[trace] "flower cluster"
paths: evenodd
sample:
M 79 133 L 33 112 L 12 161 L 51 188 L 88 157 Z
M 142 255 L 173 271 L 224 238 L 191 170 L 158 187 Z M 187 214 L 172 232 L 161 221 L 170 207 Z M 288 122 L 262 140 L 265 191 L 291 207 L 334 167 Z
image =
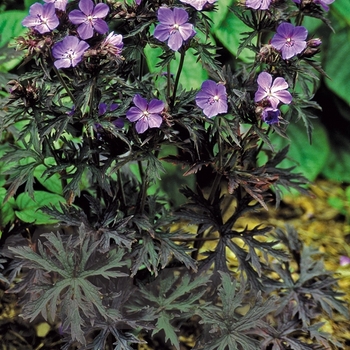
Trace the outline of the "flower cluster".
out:
M 69 20 L 76 28 L 78 36 L 69 35 L 52 46 L 52 54 L 55 59 L 54 65 L 57 69 L 76 67 L 84 57 L 92 56 L 86 53 L 90 47 L 89 40 L 96 35 L 102 35 L 108 32 L 108 26 L 105 20 L 109 13 L 109 6 L 103 3 L 94 4 L 93 0 L 80 0 L 78 5 L 79 9 L 73 9 L 68 15 Z M 276 55 L 285 60 L 289 60 L 294 57 L 311 57 L 318 52 L 321 43 L 320 39 L 306 41 L 308 33 L 305 27 L 283 22 L 278 26 L 270 44 L 261 48 L 272 47 L 264 56 L 264 62 L 268 63 L 270 59 L 276 60 Z M 155 39 L 166 43 L 172 51 L 187 50 L 190 44 L 190 39 L 196 35 L 192 19 L 186 9 L 178 7 L 171 8 L 162 6 L 157 10 L 157 19 L 159 23 L 155 28 L 153 35 Z M 281 113 L 278 107 L 280 103 L 290 104 L 293 96 L 287 90 L 288 84 L 283 77 L 277 77 L 273 80 L 272 75 L 267 72 L 261 72 L 257 79 L 258 87 L 253 100 L 264 109 L 257 112 L 267 124 L 277 124 L 281 117 Z M 135 107 L 131 107 L 126 113 L 127 119 L 131 122 L 136 122 L 136 131 L 140 134 L 151 128 L 159 128 L 163 120 L 161 114 L 164 109 L 164 102 L 154 99 L 149 102 L 137 94 L 133 100 Z M 227 91 L 225 85 L 208 79 L 202 85 L 195 98 L 196 105 L 202 110 L 204 115 L 209 118 L 228 113 Z M 24 25 L 32 28 L 42 34 L 53 31 L 60 24 L 55 10 L 65 11 L 68 0 L 46 0 L 46 5 L 36 4 L 31 6 L 29 16 L 23 21 Z M 110 32 L 98 45 L 91 49 L 103 56 L 112 57 L 120 57 L 124 45 L 122 35 Z M 268 10 L 271 5 L 271 0 L 246 0 L 245 7 L 256 10 Z M 190 5 L 200 12 L 216 1 L 190 0 L 181 2 Z M 320 3 L 323 8 L 333 0 L 314 0 L 315 5 Z M 292 0 L 299 4 L 301 0 Z M 136 5 L 141 6 L 141 2 Z
M 85 40 L 92 38 L 95 33 L 104 34 L 108 32 L 108 26 L 105 19 L 109 12 L 109 6 L 102 3 L 95 5 L 92 0 L 79 0 L 79 9 L 72 10 L 67 16 L 72 24 L 77 26 L 77 32 L 79 37 L 73 35 L 69 35 L 59 42 L 55 43 L 52 48 L 52 54 L 55 59 L 54 65 L 58 68 L 67 68 L 77 66 L 81 61 L 86 51 L 91 46 Z M 45 0 L 46 4 L 35 3 L 30 7 L 29 14 L 21 23 L 25 26 L 31 28 L 41 34 L 52 32 L 59 26 L 60 22 L 59 18 L 56 13 L 56 10 L 65 12 L 68 0 Z M 122 35 L 112 32 L 101 42 L 100 53 L 103 55 L 109 55 L 120 56 L 123 46 Z

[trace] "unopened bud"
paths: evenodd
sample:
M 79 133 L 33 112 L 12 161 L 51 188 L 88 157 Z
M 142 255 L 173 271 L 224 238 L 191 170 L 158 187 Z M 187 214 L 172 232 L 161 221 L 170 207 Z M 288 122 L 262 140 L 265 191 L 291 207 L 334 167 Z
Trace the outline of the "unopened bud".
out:
M 313 39 L 309 39 L 311 40 L 307 41 L 307 46 L 300 56 L 300 58 L 304 57 L 305 58 L 310 58 L 320 52 L 320 46 L 322 43 L 321 39 L 317 38 Z
M 307 47 L 314 48 L 318 48 L 322 43 L 321 39 L 317 38 L 313 38 L 315 39 L 309 39 L 311 40 L 307 41 Z

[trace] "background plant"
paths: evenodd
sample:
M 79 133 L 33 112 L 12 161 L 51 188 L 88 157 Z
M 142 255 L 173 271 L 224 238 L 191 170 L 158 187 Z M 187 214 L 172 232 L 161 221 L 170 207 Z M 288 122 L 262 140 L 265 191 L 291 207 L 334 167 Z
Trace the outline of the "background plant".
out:
M 270 227 L 246 227 L 243 231 L 236 227 L 237 220 L 248 213 L 263 208 L 271 201 L 280 202 L 282 187 L 305 192 L 306 179 L 285 163 L 288 150 L 283 140 L 301 135 L 292 128 L 297 120 L 306 126 L 305 139 L 311 141 L 314 112 L 320 107 L 313 99 L 320 75 L 326 75 L 315 57 L 321 42 L 311 35 L 300 39 L 305 45 L 286 59 L 270 40 L 283 22 L 299 26 L 310 16 L 324 22 L 331 29 L 324 10 L 316 4 L 274 3 L 266 10 L 249 9 L 243 4 L 230 3 L 214 5 L 152 2 L 95 4 L 85 0 L 54 10 L 51 3 L 30 8 L 51 19 L 48 27 L 44 22 L 39 26 L 28 16 L 24 23 L 31 28 L 16 40 L 17 50 L 25 51 L 24 72 L 17 77 L 7 75 L 10 93 L 2 108 L 2 195 L 4 199 L 2 222 L 3 238 L 9 239 L 3 255 L 13 260 L 6 277 L 17 284 L 10 291 L 23 293 L 23 316 L 32 320 L 40 314 L 51 323 L 60 322 L 66 348 L 73 347 L 130 349 L 146 334 L 164 332 L 166 341 L 180 348 L 177 331 L 187 319 L 197 317 L 197 326 L 205 329 L 194 348 L 223 349 L 293 348 L 311 349 L 317 346 L 329 347 L 332 342 L 320 329 L 319 317 L 324 313 L 330 318 L 333 309 L 347 315 L 347 309 L 340 300 L 335 280 L 324 268 L 315 251 L 303 246 L 293 230 L 277 231 L 272 241 Z M 276 93 L 278 102 L 271 102 L 271 94 L 257 99 L 257 90 L 267 85 L 260 82 L 261 72 L 266 72 L 276 84 L 282 80 L 285 99 Z M 219 56 L 219 45 L 240 56 L 237 61 L 228 55 Z M 221 23 L 237 25 L 237 33 L 222 29 Z M 235 256 L 236 269 L 228 269 L 228 255 Z M 90 16 L 91 26 L 76 19 Z M 169 25 L 176 34 L 163 35 Z M 176 20 L 175 11 L 182 13 L 181 22 Z M 165 187 L 166 181 L 172 181 L 173 189 Z M 318 172 L 325 165 L 317 160 Z M 20 234 L 25 233 L 27 241 L 24 245 Z M 209 250 L 204 243 L 216 242 Z M 179 9 L 170 13 L 165 7 Z M 173 46 L 171 35 L 177 35 Z

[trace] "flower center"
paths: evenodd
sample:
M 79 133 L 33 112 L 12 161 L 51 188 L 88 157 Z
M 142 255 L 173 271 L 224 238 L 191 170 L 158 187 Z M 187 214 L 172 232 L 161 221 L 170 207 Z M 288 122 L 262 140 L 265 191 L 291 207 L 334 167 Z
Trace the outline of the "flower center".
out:
M 288 37 L 286 40 L 286 46 L 294 46 L 294 40 L 292 38 Z
M 171 30 L 170 34 L 174 34 L 178 31 L 180 26 L 178 24 L 174 24 Z
M 70 49 L 66 51 L 66 58 L 67 58 L 71 61 L 73 60 L 75 56 L 75 52 L 71 49 Z
M 208 98 L 208 102 L 207 103 L 211 105 L 215 103 L 219 102 L 220 99 L 218 95 L 214 95 L 213 97 Z
M 146 110 L 142 112 L 142 117 L 148 118 L 149 114 L 150 113 Z
M 87 17 L 87 21 L 91 23 L 93 23 L 93 17 L 94 16 L 90 15 L 88 16 Z
M 37 14 L 37 18 L 38 18 L 37 20 L 38 24 L 43 24 L 47 25 L 47 20 L 44 18 L 39 14 Z

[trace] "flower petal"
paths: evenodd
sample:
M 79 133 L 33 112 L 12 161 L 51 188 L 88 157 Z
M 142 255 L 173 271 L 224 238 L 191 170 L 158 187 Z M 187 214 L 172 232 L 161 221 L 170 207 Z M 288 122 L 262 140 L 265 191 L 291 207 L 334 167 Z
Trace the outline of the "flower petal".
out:
M 277 92 L 278 91 L 287 89 L 289 86 L 285 79 L 281 77 L 277 77 L 274 81 L 271 87 L 271 93 Z
M 150 114 L 148 117 L 148 124 L 149 128 L 159 128 L 161 125 L 163 120 L 161 116 L 158 114 Z
M 294 40 L 297 41 L 302 41 L 306 40 L 308 34 L 308 30 L 304 27 L 302 26 L 298 26 L 294 28 L 293 37 Z
M 193 29 L 193 25 L 189 23 L 186 23 L 182 25 L 178 29 L 180 33 L 183 40 L 186 40 L 190 38 L 196 34 L 196 33 Z
M 268 92 L 271 87 L 272 81 L 272 77 L 269 73 L 265 72 L 261 72 L 263 73 L 260 73 L 257 79 L 257 82 L 259 86 L 260 87 L 267 92 Z
M 174 7 L 176 8 L 173 9 L 173 13 L 174 23 L 180 25 L 181 25 L 185 24 L 188 20 L 189 17 L 187 11 L 181 8 Z
M 85 22 L 86 18 L 86 14 L 85 16 L 81 11 L 77 10 L 74 10 L 70 12 L 68 16 L 69 18 L 69 19 L 73 24 L 78 25 Z
M 159 24 L 155 29 L 153 36 L 160 41 L 164 42 L 169 38 L 171 30 L 172 27 L 171 27 L 167 25 Z
M 279 34 L 275 34 L 271 41 L 271 45 L 276 49 L 278 50 L 282 50 L 282 49 L 286 44 L 286 39 L 280 35 Z
M 100 19 L 97 19 L 93 21 L 94 28 L 99 34 L 103 34 L 107 32 L 108 32 L 109 29 L 107 24 L 104 20 Z
M 173 26 L 175 23 L 174 18 L 174 14 L 172 10 L 168 8 L 164 7 L 160 7 L 158 10 L 157 15 L 158 20 L 161 24 Z
M 219 114 L 218 109 L 217 103 L 212 103 L 214 104 L 207 104 L 207 106 L 203 109 L 203 113 L 209 118 L 211 118 Z
M 271 125 L 271 124 L 275 124 L 279 122 L 280 112 L 278 109 L 272 108 L 265 108 L 262 114 L 262 120 L 268 124 Z
M 286 22 L 282 22 L 277 28 L 277 33 L 281 36 L 285 38 L 289 38 L 293 36 L 295 27 L 290 23 Z
M 40 33 L 43 34 L 51 31 L 51 30 L 48 26 L 47 24 L 41 24 L 36 26 L 35 25 L 35 29 Z
M 149 127 L 147 118 L 144 117 L 137 121 L 137 122 L 135 126 L 137 133 L 141 134 L 145 132 Z
M 100 103 L 98 106 L 98 115 L 100 116 L 106 113 L 107 109 L 107 104 L 105 103 Z
M 139 108 L 135 107 L 131 107 L 128 111 L 127 110 L 126 117 L 129 121 L 134 122 L 138 120 L 143 116 L 142 112 Z
M 148 103 L 146 99 L 142 97 L 138 94 L 136 94 L 133 99 L 133 103 L 139 108 L 141 112 L 147 111 L 148 109 Z
M 275 109 L 276 109 L 278 105 L 280 102 L 280 101 L 276 96 L 272 95 L 268 96 L 267 97 L 267 98 L 270 103 L 272 108 Z
M 55 61 L 54 64 L 57 69 L 64 68 L 69 68 L 71 65 L 71 60 L 67 58 L 63 58 L 65 59 L 60 59 Z
M 163 101 L 155 99 L 153 99 L 149 102 L 148 107 L 148 112 L 153 114 L 156 113 L 160 113 L 162 112 L 164 108 L 164 104 Z
M 282 91 L 279 91 L 275 93 L 274 94 L 275 97 L 280 101 L 285 104 L 290 104 L 292 100 L 293 99 L 291 93 L 285 90 Z
M 106 17 L 108 15 L 110 8 L 109 10 L 109 6 L 103 3 L 98 3 L 95 7 L 92 13 L 93 18 L 98 18 L 102 19 Z
M 80 0 L 79 5 L 80 10 L 87 16 L 89 16 L 91 15 L 94 8 L 94 4 L 92 0 Z
M 55 9 L 55 5 L 52 3 L 47 3 L 43 5 L 43 17 L 45 18 L 56 17 Z
M 30 15 L 26 17 L 25 17 L 22 22 L 22 25 L 26 27 L 34 27 L 38 25 L 40 25 L 40 20 L 36 17 Z
M 30 6 L 29 10 L 29 14 L 33 16 L 42 15 L 43 15 L 43 5 L 39 3 L 34 3 L 34 4 Z
M 181 34 L 180 35 L 179 31 L 173 31 L 170 35 L 168 40 L 168 44 L 169 48 L 173 50 L 174 51 L 178 51 L 182 45 L 183 41 Z
M 81 39 L 88 39 L 92 37 L 94 32 L 93 29 L 93 28 L 90 22 L 86 22 L 88 23 L 82 23 L 77 29 L 77 31 Z

